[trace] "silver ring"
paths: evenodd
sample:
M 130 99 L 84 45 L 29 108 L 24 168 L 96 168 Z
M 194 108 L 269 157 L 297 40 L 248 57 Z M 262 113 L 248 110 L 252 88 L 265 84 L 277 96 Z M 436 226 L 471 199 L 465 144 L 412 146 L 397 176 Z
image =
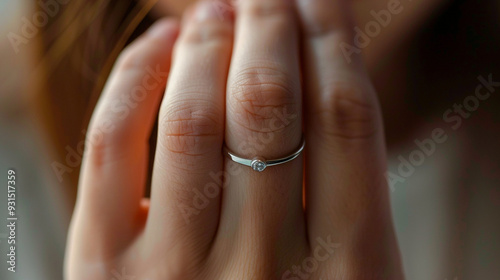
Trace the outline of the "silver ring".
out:
M 267 167 L 272 166 L 283 164 L 293 160 L 299 156 L 303 150 L 305 146 L 305 139 L 306 138 L 302 137 L 302 143 L 300 147 L 296 151 L 290 155 L 277 159 L 267 160 L 262 157 L 255 157 L 252 159 L 247 159 L 239 156 L 233 153 L 224 145 L 223 150 L 224 155 L 229 157 L 233 161 L 242 165 L 252 167 L 253 171 L 263 172 Z

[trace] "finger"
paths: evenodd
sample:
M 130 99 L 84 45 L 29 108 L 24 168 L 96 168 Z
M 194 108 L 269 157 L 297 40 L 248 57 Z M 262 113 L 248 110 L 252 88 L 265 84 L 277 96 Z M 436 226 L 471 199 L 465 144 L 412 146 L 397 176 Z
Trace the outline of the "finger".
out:
M 147 226 L 148 244 L 163 254 L 166 248 L 174 247 L 179 250 L 170 250 L 169 255 L 177 257 L 203 254 L 214 236 L 219 217 L 219 208 L 220 186 L 214 183 L 211 174 L 220 172 L 223 166 L 221 151 L 223 140 L 224 118 L 224 98 L 232 44 L 233 23 L 230 13 L 219 14 L 212 1 L 203 1 L 196 6 L 195 10 L 186 15 L 179 39 L 175 48 L 172 72 L 160 111 L 158 141 L 154 169 L 150 215 Z
M 301 95 L 299 67 L 298 31 L 291 2 L 283 0 L 238 1 L 238 13 L 235 45 L 230 70 L 226 100 L 226 144 L 230 151 L 245 158 L 260 156 L 269 159 L 281 158 L 292 153 L 301 145 Z M 302 158 L 300 157 L 291 162 L 268 168 L 262 172 L 257 172 L 248 167 L 238 165 L 226 158 L 226 175 L 227 184 L 224 188 L 220 231 L 229 232 L 247 248 L 255 245 L 252 241 L 258 235 L 258 242 L 265 245 L 252 247 L 272 251 L 270 255 L 274 255 L 278 236 L 292 232 L 300 234 L 303 221 L 301 197 L 302 175 Z
M 100 238 L 98 233 L 104 233 L 108 237 L 111 232 L 120 232 L 119 238 L 113 238 L 113 242 L 119 243 L 135 232 L 141 217 L 140 202 L 143 196 L 146 179 L 148 156 L 148 141 L 168 74 L 171 53 L 179 25 L 173 20 L 161 20 L 126 49 L 118 59 L 92 117 L 87 137 L 77 205 L 77 217 L 90 221 L 97 243 Z
M 307 143 L 306 152 L 306 208 L 309 234 L 310 240 L 331 235 L 341 240 L 354 240 L 362 230 L 367 230 L 368 225 L 391 223 L 381 218 L 390 218 L 387 211 L 387 190 L 384 177 L 385 167 L 385 151 L 381 115 L 375 93 L 363 68 L 359 53 L 346 56 L 344 51 L 347 46 L 353 46 L 352 19 L 348 0 L 297 0 L 304 37 L 304 61 L 306 132 Z M 375 240 L 383 235 L 379 232 L 371 232 Z M 388 229 L 385 225 L 378 228 Z

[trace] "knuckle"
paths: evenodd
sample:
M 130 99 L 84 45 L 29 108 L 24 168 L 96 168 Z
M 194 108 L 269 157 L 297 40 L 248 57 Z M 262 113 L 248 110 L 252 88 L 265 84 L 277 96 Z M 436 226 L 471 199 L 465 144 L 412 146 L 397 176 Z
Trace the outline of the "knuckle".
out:
M 149 65 L 157 64 L 157 60 L 158 58 L 157 54 L 161 52 L 161 47 L 165 44 L 158 41 L 162 40 L 148 37 L 143 37 L 145 38 L 140 38 L 128 45 L 124 49 L 119 55 L 116 62 L 116 67 L 119 71 L 138 70 L 142 70 Z
M 142 51 L 137 43 L 133 43 L 126 47 L 120 54 L 117 60 L 116 66 L 119 71 L 123 71 L 132 70 L 143 68 L 147 62 L 147 53 L 149 52 Z
M 325 100 L 318 105 L 319 109 L 315 114 L 318 121 L 315 126 L 327 135 L 351 140 L 356 139 L 364 139 L 369 138 L 376 134 L 378 126 L 378 121 L 379 117 L 377 113 L 378 110 L 375 104 L 364 97 L 363 89 L 356 85 L 349 83 L 341 82 L 337 82 L 329 85 L 324 91 Z
M 245 1 L 242 5 L 243 13 L 249 16 L 259 18 L 284 18 L 289 17 L 292 13 L 292 8 L 291 4 L 290 4 L 285 1 L 274 1 L 261 0 L 257 1 Z
M 296 87 L 292 82 L 288 82 L 284 75 L 275 70 L 268 69 L 266 74 L 259 73 L 249 70 L 241 74 L 235 79 L 235 83 L 231 87 L 231 108 L 232 118 L 237 124 L 245 129 L 259 133 L 266 133 L 279 131 L 284 129 L 293 124 L 299 110 L 297 102 L 298 98 L 296 92 Z M 283 111 L 288 118 L 283 119 Z
M 93 128 L 90 128 L 86 135 L 86 149 L 92 157 L 99 156 L 100 159 L 102 157 L 98 155 L 100 155 L 106 151 L 107 147 L 112 146 L 113 139 L 112 141 L 108 135 L 105 139 L 104 137 L 104 133 L 99 129 L 95 127 L 91 127 Z
M 114 158 L 114 159 L 118 158 L 121 154 L 120 152 L 126 150 L 126 146 L 130 144 L 131 138 L 126 135 L 129 132 L 124 128 L 118 128 L 113 125 L 112 130 L 104 125 L 92 125 L 86 135 L 85 144 L 85 148 L 92 163 L 96 166 L 102 166 Z
M 222 141 L 222 122 L 220 113 L 211 106 L 176 106 L 173 104 L 159 114 L 163 116 L 160 121 L 161 145 L 169 152 L 193 156 L 203 155 L 214 150 L 215 145 L 219 145 L 219 141 Z
M 185 44 L 189 45 L 194 44 L 203 44 L 219 46 L 223 46 L 227 45 L 231 43 L 232 37 L 233 32 L 232 25 L 225 22 L 216 20 L 211 20 L 213 21 L 198 22 L 191 25 L 180 39 L 181 44 Z
M 347 13 L 344 8 L 332 8 L 330 1 L 305 1 L 299 5 L 302 5 L 301 9 L 305 11 L 306 15 L 303 22 L 303 29 L 304 35 L 311 37 L 319 37 L 331 34 L 343 33 L 340 31 L 347 29 L 349 22 Z

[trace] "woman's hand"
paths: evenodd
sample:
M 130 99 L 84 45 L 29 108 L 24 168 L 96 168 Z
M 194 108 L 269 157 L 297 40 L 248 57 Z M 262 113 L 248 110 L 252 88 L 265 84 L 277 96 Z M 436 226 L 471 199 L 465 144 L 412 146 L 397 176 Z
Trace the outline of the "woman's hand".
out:
M 223 3 L 207 1 L 186 13 L 177 40 L 178 26 L 174 21 L 163 20 L 126 49 L 118 61 L 92 118 L 80 181 L 78 201 L 70 232 L 65 271 L 66 279 L 110 280 L 220 279 L 403 279 L 390 215 L 385 173 L 385 154 L 382 123 L 375 93 L 358 56 L 349 64 L 338 45 L 353 41 L 349 0 L 240 0 L 236 9 L 236 21 Z M 270 159 L 288 155 L 300 147 L 303 130 L 306 138 L 306 153 L 290 162 L 258 172 L 233 162 L 222 154 L 223 143 L 233 152 L 247 158 L 261 156 Z M 150 201 L 143 198 L 147 173 L 148 140 L 157 115 L 159 125 Z

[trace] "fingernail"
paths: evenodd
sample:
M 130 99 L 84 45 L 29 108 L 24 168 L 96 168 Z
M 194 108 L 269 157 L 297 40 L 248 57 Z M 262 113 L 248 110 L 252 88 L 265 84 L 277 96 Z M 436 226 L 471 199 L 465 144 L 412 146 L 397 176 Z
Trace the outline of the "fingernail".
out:
M 172 37 L 175 32 L 177 23 L 173 20 L 169 19 L 161 19 L 153 24 L 148 30 L 147 33 L 148 36 L 159 38 L 164 38 L 166 39 Z
M 195 17 L 196 21 L 203 21 L 215 19 L 219 19 L 223 20 L 224 19 L 224 15 L 220 13 L 219 12 L 216 6 L 216 2 L 214 1 L 201 1 L 196 8 Z

